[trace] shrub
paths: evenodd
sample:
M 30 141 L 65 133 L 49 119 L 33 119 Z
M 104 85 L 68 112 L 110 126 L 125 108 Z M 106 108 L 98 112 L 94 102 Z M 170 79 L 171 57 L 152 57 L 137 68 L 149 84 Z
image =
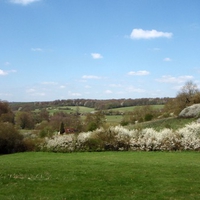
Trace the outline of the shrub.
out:
M 43 150 L 58 152 L 86 151 L 115 151 L 124 150 L 157 151 L 166 151 L 189 150 L 200 150 L 200 124 L 193 122 L 178 130 L 174 130 L 167 128 L 157 131 L 152 128 L 138 129 L 129 130 L 121 126 L 118 126 L 106 128 L 100 128 L 93 131 L 80 133 L 77 135 L 72 134 L 66 135 L 59 135 L 54 137 L 50 139 L 46 139 L 42 149 Z
M 57 135 L 49 139 L 50 138 L 46 138 L 45 142 L 41 145 L 40 144 L 40 149 L 44 151 L 61 152 L 70 152 L 75 151 L 75 147 L 74 142 L 75 136 L 73 134 L 69 134 L 67 135 Z
M 146 122 L 147 121 L 151 121 L 153 119 L 153 115 L 149 113 L 147 113 L 144 118 Z
M 23 136 L 19 134 L 19 132 L 14 128 L 13 124 L 9 123 L 0 123 L 0 154 L 7 154 L 12 153 L 25 151 L 25 146 L 23 140 Z

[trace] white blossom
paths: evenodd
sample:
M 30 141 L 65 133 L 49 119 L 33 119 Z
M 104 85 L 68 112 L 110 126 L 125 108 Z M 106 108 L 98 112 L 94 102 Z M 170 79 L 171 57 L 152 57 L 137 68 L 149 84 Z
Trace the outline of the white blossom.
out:
M 134 129 L 130 130 L 121 126 L 113 126 L 106 129 L 104 128 L 100 128 L 94 131 L 86 132 L 79 133 L 78 135 L 71 134 L 67 135 L 57 135 L 52 138 L 46 140 L 45 144 L 43 145 L 43 149 L 50 151 L 55 151 L 66 152 L 78 150 L 79 151 L 83 151 L 87 150 L 87 142 L 91 139 L 97 139 L 97 143 L 99 140 L 101 145 L 97 145 L 98 148 L 101 147 L 101 150 L 104 150 L 104 146 L 109 145 L 113 145 L 114 149 L 119 150 L 129 149 L 130 150 L 155 151 L 161 151 L 184 150 L 200 150 L 200 123 L 193 122 L 175 131 L 167 128 L 157 131 L 152 128 L 147 128 L 139 130 Z

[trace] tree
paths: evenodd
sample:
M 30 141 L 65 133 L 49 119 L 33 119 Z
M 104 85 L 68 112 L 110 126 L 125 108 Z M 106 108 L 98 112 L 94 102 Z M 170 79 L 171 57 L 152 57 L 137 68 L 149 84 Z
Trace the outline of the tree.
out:
M 63 122 L 64 126 L 67 128 L 73 129 L 77 131 L 75 132 L 79 132 L 82 131 L 82 123 L 80 115 L 73 114 L 69 114 L 62 112 L 56 112 L 58 113 L 54 113 L 53 116 L 50 117 L 50 122 L 49 122 L 51 126 L 54 131 L 59 131 L 60 129 L 61 122 Z
M 49 112 L 45 109 L 43 109 L 40 111 L 40 115 L 41 121 L 46 120 L 44 121 L 49 121 Z
M 180 90 L 177 95 L 175 99 L 168 102 L 165 106 L 164 110 L 167 112 L 172 112 L 177 115 L 185 108 L 195 103 L 200 103 L 200 92 L 196 84 L 191 81 L 189 81 L 185 83 L 185 84 Z
M 23 136 L 19 134 L 19 132 L 15 129 L 13 124 L 7 122 L 5 123 L 0 122 L 0 154 L 5 154 L 17 152 L 25 151 L 25 146 L 23 140 Z
M 65 132 L 64 123 L 62 121 L 60 125 L 60 131 L 59 129 L 60 134 L 64 134 Z
M 189 82 L 186 82 L 184 86 L 182 87 L 180 92 L 178 93 L 183 94 L 184 94 L 188 96 L 189 98 L 193 96 L 194 95 L 199 92 L 199 90 L 196 84 L 191 81 L 187 81 Z
M 88 113 L 86 116 L 85 121 L 84 119 L 85 127 L 86 131 L 92 131 L 98 128 L 103 125 L 105 121 L 105 117 L 103 113 L 100 111 L 93 113 Z
M 3 101 L 0 101 L 0 121 L 5 122 L 15 123 L 14 122 L 14 115 L 11 109 L 10 108 L 8 103 Z
M 31 113 L 29 112 L 20 111 L 16 113 L 15 118 L 15 122 L 18 127 L 22 129 L 30 129 L 34 128 L 34 121 Z

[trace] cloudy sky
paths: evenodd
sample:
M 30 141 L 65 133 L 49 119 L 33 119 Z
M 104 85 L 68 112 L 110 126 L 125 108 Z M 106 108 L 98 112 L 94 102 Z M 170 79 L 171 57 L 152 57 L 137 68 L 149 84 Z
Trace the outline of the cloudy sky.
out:
M 70 0 L 0 0 L 0 99 L 10 101 L 45 101 L 61 99 L 89 98 L 93 99 L 167 97 L 174 97 L 181 86 L 190 80 L 200 86 L 200 0 L 194 0 Z

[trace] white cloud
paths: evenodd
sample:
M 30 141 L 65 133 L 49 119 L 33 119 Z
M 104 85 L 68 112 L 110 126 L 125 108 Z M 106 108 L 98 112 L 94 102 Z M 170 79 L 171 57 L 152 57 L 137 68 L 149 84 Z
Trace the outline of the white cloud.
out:
M 129 75 L 140 76 L 142 76 L 150 74 L 150 72 L 143 70 L 141 71 L 131 71 L 127 74 Z
M 91 86 L 87 85 L 85 85 L 86 90 L 87 89 L 91 88 Z
M 0 75 L 8 75 L 10 73 L 15 73 L 16 71 L 17 70 L 13 70 L 5 71 L 0 69 Z
M 186 82 L 186 81 L 194 79 L 194 77 L 192 76 L 182 76 L 174 77 L 170 75 L 166 75 L 164 76 L 163 76 L 159 79 L 157 79 L 158 82 L 169 83 L 180 83 L 178 84 L 182 83 Z
M 63 89 L 65 89 L 67 87 L 63 85 L 59 85 L 61 86 L 58 88 Z
M 55 82 L 42 82 L 43 85 L 57 85 L 59 83 Z
M 98 53 L 91 53 L 92 58 L 95 59 L 100 59 L 104 57 L 100 54 Z
M 31 94 L 33 96 L 46 96 L 46 93 L 42 92 L 40 92 Z
M 92 75 L 85 75 L 81 77 L 84 79 L 101 79 L 101 77 Z
M 172 59 L 167 57 L 168 58 L 164 58 L 163 61 L 168 62 L 172 61 Z
M 128 87 L 126 90 L 129 92 L 144 93 L 146 91 L 144 89 L 136 88 L 132 86 Z
M 19 4 L 24 5 L 26 5 L 36 2 L 41 0 L 10 0 L 11 3 Z
M 114 93 L 110 90 L 106 90 L 105 93 L 107 94 L 111 94 Z
M 118 88 L 122 87 L 122 85 L 120 84 L 111 84 L 108 86 Z
M 4 96 L 7 97 L 14 96 L 12 94 L 8 93 L 0 93 L 0 96 Z
M 26 90 L 26 94 L 27 93 L 31 96 L 46 96 L 46 93 L 42 92 L 38 92 L 37 90 L 33 88 L 30 88 Z
M 163 37 L 167 38 L 171 38 L 173 34 L 169 32 L 160 32 L 156 30 L 149 30 L 137 29 L 133 29 L 133 30 L 130 36 L 131 39 L 149 39 Z
M 0 75 L 7 75 L 9 73 L 5 71 L 0 69 Z
M 26 92 L 28 93 L 32 93 L 36 91 L 35 89 L 31 88 L 29 89 L 27 89 Z
M 71 96 L 76 96 L 74 97 L 83 96 L 79 93 L 77 93 L 69 91 L 68 94 Z
M 31 48 L 32 51 L 41 52 L 44 50 L 40 48 Z
M 152 49 L 154 50 L 152 51 L 160 51 L 161 49 L 156 47 Z

